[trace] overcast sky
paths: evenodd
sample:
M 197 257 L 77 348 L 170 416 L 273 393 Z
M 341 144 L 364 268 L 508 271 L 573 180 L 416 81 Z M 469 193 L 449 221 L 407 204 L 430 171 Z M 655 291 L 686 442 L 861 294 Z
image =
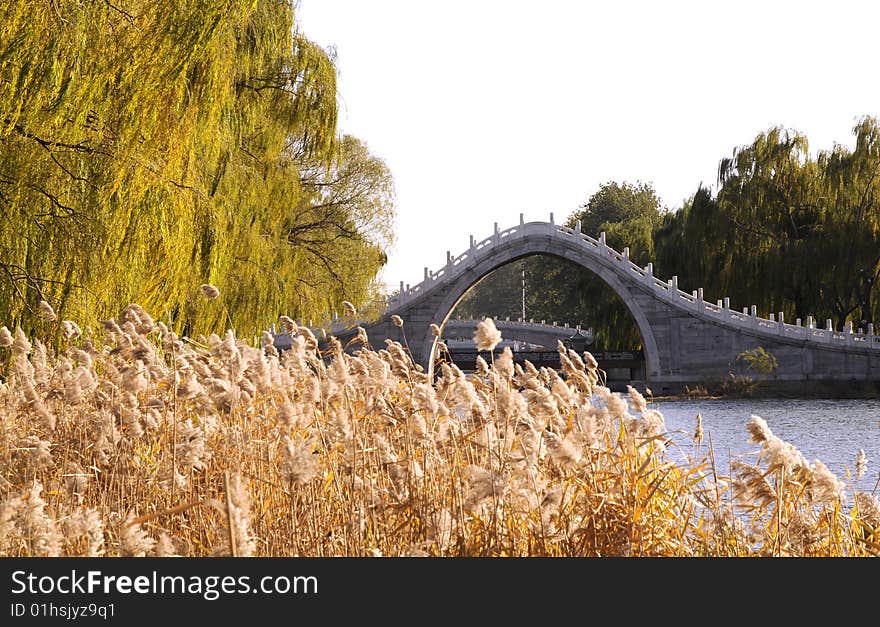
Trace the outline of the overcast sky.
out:
M 528 220 L 564 220 L 607 181 L 651 183 L 666 207 L 676 209 L 703 184 L 713 189 L 719 161 L 775 124 L 805 133 L 813 152 L 852 142 L 852 126 L 864 115 L 880 116 L 878 33 L 880 3 L 867 1 L 799 2 L 776 0 L 725 2 L 616 0 L 612 2 L 464 0 L 298 0 L 299 29 L 319 45 L 336 48 L 341 131 L 357 136 L 390 167 L 397 189 L 396 238 L 380 278 L 390 287 L 421 281 L 424 265 L 434 271 L 445 264 L 447 250 L 457 255 L 467 248 L 471 234 L 480 239 L 491 234 L 495 221 L 502 228 L 518 223 L 520 212 Z

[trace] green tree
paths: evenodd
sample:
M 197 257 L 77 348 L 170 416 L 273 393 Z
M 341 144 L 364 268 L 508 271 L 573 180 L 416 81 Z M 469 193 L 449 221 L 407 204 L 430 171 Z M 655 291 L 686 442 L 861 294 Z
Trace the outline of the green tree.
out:
M 822 281 L 817 285 L 822 308 L 828 310 L 840 329 L 848 319 L 865 330 L 867 324 L 873 322 L 877 303 L 880 298 L 880 234 L 880 127 L 876 118 L 864 117 L 854 126 L 855 146 L 852 150 L 840 145 L 819 154 L 818 166 L 822 174 L 822 202 L 826 209 L 821 215 L 821 237 L 817 238 L 816 252 L 823 263 L 821 269 Z
M 573 213 L 566 221 L 566 226 L 573 227 L 579 220 L 583 232 L 595 237 L 601 232 L 605 231 L 607 244 L 619 250 L 629 246 L 631 260 L 642 265 L 654 260 L 653 233 L 660 226 L 665 211 L 652 185 L 640 182 L 634 184 L 627 182 L 619 183 L 611 181 L 602 185 L 579 210 Z
M 729 296 L 732 303 L 755 304 L 761 315 L 783 311 L 789 321 L 813 315 L 819 324 L 828 317 L 839 330 L 849 321 L 863 328 L 872 321 L 879 297 L 877 283 L 880 276 L 880 210 L 878 188 L 880 177 L 880 132 L 875 118 L 864 117 L 852 128 L 856 139 L 854 149 L 839 145 L 811 156 L 805 135 L 775 126 L 720 162 L 717 198 L 702 186 L 682 208 L 664 218 L 662 226 L 654 233 L 658 273 L 679 275 L 681 284 L 704 288 L 706 295 Z
M 752 144 L 735 149 L 732 156 L 721 160 L 719 167 L 719 190 L 717 200 L 721 213 L 734 227 L 732 231 L 732 249 L 736 251 L 737 263 L 725 264 L 727 284 L 748 284 L 756 302 L 764 308 L 803 318 L 816 311 L 818 286 L 815 272 L 818 264 L 813 245 L 820 233 L 823 210 L 821 174 L 815 161 L 810 159 L 807 139 L 802 134 L 779 127 L 775 127 L 759 135 Z
M 0 8 L 0 205 L 5 219 L 0 238 L 0 317 L 5 325 L 35 328 L 37 301 L 47 299 L 61 316 L 91 327 L 133 301 L 184 331 L 221 331 L 231 319 L 240 333 L 252 334 L 274 322 L 280 312 L 296 317 L 320 317 L 330 301 L 359 300 L 373 292 L 394 205 L 389 172 L 356 139 L 337 136 L 336 68 L 329 54 L 297 31 L 292 3 L 267 0 L 206 0 L 192 4 L 166 0 L 118 3 L 14 0 Z M 342 226 L 319 232 L 297 230 L 323 211 Z M 200 297 L 198 286 L 204 282 L 218 285 L 222 295 L 213 302 Z M 326 208 L 328 194 L 340 194 Z
M 877 197 L 880 168 L 877 120 L 866 116 L 855 125 L 856 146 L 853 150 L 840 145 L 812 156 L 805 135 L 778 126 L 758 135 L 752 144 L 739 147 L 719 164 L 719 192 L 714 200 L 703 190 L 656 234 L 661 268 L 672 268 L 670 244 L 677 239 L 676 245 L 689 262 L 676 268 L 687 280 L 700 281 L 708 293 L 730 296 L 732 301 L 757 305 L 763 314 L 782 312 L 791 320 L 812 315 L 820 321 L 831 317 L 839 330 L 849 319 L 862 326 L 872 321 L 872 303 L 877 301 L 876 281 L 880 267 L 880 208 Z

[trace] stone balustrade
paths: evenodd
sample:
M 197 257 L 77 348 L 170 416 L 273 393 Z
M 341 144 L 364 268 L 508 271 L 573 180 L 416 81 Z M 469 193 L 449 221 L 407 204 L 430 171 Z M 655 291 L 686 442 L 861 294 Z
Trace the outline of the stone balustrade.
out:
M 710 320 L 719 325 L 747 330 L 758 335 L 830 345 L 866 347 L 880 351 L 880 336 L 875 335 L 873 324 L 859 334 L 849 323 L 844 331 L 835 331 L 830 320 L 826 320 L 824 327 L 818 327 L 811 316 L 804 322 L 798 318 L 793 325 L 784 321 L 783 313 L 769 314 L 768 319 L 758 316 L 755 306 L 745 307 L 740 311 L 731 307 L 728 297 L 713 302 L 705 300 L 702 287 L 688 293 L 678 288 L 679 281 L 677 276 L 664 280 L 654 275 L 652 263 L 642 267 L 630 261 L 628 247 L 619 252 L 607 245 L 604 232 L 595 238 L 581 232 L 579 223 L 573 229 L 555 224 L 552 212 L 549 222 L 524 222 L 522 214 L 518 225 L 503 229 L 495 222 L 493 235 L 478 241 L 471 235 L 469 248 L 457 256 L 447 251 L 446 265 L 433 272 L 424 267 L 424 279 L 413 287 L 401 283 L 399 292 L 388 299 L 387 310 L 388 314 L 448 283 L 492 253 L 495 248 L 515 239 L 534 237 L 548 237 L 551 241 L 562 239 L 576 242 L 580 248 L 623 277 L 636 281 L 654 296 L 694 315 Z M 354 321 L 340 319 L 334 314 L 330 333 L 352 326 Z

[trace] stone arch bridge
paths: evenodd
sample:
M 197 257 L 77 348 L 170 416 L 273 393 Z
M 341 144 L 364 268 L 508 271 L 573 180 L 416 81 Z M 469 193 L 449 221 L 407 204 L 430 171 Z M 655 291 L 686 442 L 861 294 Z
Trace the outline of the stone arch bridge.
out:
M 423 281 L 414 286 L 401 284 L 399 293 L 390 298 L 385 312 L 373 322 L 336 318 L 328 332 L 344 341 L 356 334 L 356 326 L 363 326 L 375 346 L 387 338 L 401 341 L 403 330 L 414 358 L 424 366 L 434 360 L 432 322 L 444 330 L 455 307 L 467 290 L 492 271 L 519 258 L 540 254 L 563 258 L 590 270 L 612 289 L 632 314 L 641 336 L 645 363 L 645 382 L 654 392 L 673 391 L 714 378 L 726 378 L 735 367 L 739 353 L 761 346 L 775 356 L 779 365 L 773 375 L 752 374 L 757 379 L 771 379 L 781 382 L 867 382 L 880 389 L 880 338 L 871 326 L 861 334 L 850 327 L 841 332 L 833 330 L 830 319 L 820 326 L 811 318 L 788 323 L 781 313 L 762 318 L 753 306 L 735 310 L 726 297 L 713 302 L 705 299 L 702 288 L 689 292 L 679 289 L 678 278 L 663 279 L 654 275 L 652 264 L 642 267 L 630 261 L 628 248 L 618 251 L 606 245 L 604 232 L 597 239 L 582 233 L 578 224 L 574 229 L 555 224 L 551 213 L 549 222 L 523 222 L 504 230 L 495 225 L 493 234 L 480 241 L 471 236 L 469 248 L 455 257 L 448 251 L 445 266 L 432 272 L 425 268 Z M 404 319 L 404 329 L 398 328 L 390 321 L 393 313 Z

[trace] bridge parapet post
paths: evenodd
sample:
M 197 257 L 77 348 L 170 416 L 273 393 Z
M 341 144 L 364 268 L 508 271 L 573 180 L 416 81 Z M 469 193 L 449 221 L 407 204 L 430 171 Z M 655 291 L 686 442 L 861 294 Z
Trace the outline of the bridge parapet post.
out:
M 815 327 L 815 323 L 814 319 L 812 315 L 808 315 L 806 324 L 807 328 L 812 329 L 816 328 Z
M 873 323 L 868 323 L 867 328 L 867 334 L 873 338 L 874 334 L 874 327 Z
M 785 333 L 784 312 L 778 312 L 778 318 L 777 327 L 779 335 L 784 335 Z
M 582 234 L 581 227 L 581 220 L 577 220 L 575 224 L 575 228 L 574 231 L 576 235 L 580 235 Z
M 704 305 L 704 301 L 703 288 L 699 288 L 692 293 L 695 298 L 695 304 L 697 311 L 701 311 L 705 308 Z
M 730 308 L 730 301 L 729 297 L 724 297 L 719 303 L 722 310 L 722 314 L 725 320 L 732 320 L 732 314 Z
M 606 233 L 603 231 L 599 233 L 598 244 L 599 242 L 600 256 L 604 258 L 607 256 Z
M 650 261 L 644 268 L 645 274 L 645 281 L 653 290 L 654 284 L 653 269 L 653 265 Z
M 749 311 L 750 327 L 755 328 L 758 326 L 757 309 L 756 305 L 751 305 Z
M 500 239 L 500 232 L 499 227 L 497 222 L 494 223 L 493 243 L 496 245 L 499 243 Z

